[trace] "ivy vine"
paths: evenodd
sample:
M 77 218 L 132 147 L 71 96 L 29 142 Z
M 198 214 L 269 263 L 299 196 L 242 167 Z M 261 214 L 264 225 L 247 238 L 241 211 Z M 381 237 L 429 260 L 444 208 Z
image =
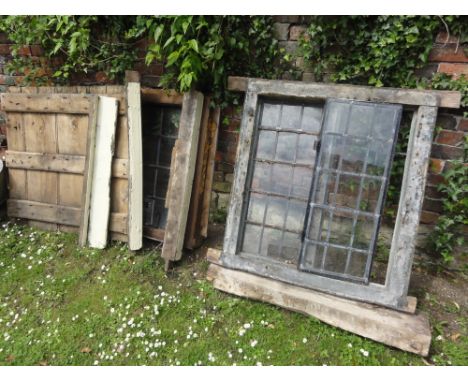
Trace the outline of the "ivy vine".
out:
M 8 67 L 9 71 L 26 75 L 26 81 L 38 83 L 50 81 L 67 81 L 72 73 L 87 73 L 91 71 L 103 71 L 111 78 L 121 78 L 126 70 L 132 68 L 136 60 L 136 47 L 141 40 L 148 40 L 149 44 L 146 53 L 145 62 L 149 64 L 154 61 L 164 62 L 165 70 L 160 83 L 165 88 L 174 88 L 184 92 L 194 87 L 200 90 L 209 91 L 218 102 L 225 101 L 228 95 L 226 91 L 227 76 L 234 75 L 275 78 L 289 69 L 288 57 L 279 47 L 273 31 L 273 18 L 269 16 L 76 16 L 0 16 L 0 31 L 4 31 L 13 43 L 13 58 Z M 40 44 L 53 67 L 51 72 L 44 70 L 43 62 L 35 58 L 18 55 L 20 48 L 33 44 Z

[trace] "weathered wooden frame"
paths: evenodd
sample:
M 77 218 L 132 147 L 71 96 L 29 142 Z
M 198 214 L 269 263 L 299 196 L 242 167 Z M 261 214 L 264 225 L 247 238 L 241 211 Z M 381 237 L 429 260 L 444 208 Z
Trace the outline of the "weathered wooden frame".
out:
M 198 150 L 197 149 L 201 123 L 204 97 L 201 93 L 195 91 L 191 91 L 183 95 L 182 108 L 180 117 L 178 137 L 175 144 L 172 154 L 171 170 L 166 200 L 166 206 L 168 213 L 163 246 L 161 255 L 165 261 L 165 268 L 167 270 L 171 261 L 176 261 L 181 259 L 185 236 L 185 232 L 188 218 L 193 181 L 195 173 L 195 167 Z
M 220 264 L 225 267 L 242 270 L 308 288 L 319 290 L 339 296 L 382 305 L 404 311 L 415 311 L 415 299 L 407 296 L 413 258 L 415 242 L 424 195 L 425 185 L 433 134 L 438 107 L 458 108 L 460 104 L 460 92 L 410 90 L 346 85 L 338 85 L 238 78 L 229 78 L 229 87 L 233 90 L 246 90 L 235 172 Z M 408 145 L 397 217 L 391 247 L 385 284 L 371 283 L 364 285 L 302 272 L 295 267 L 283 265 L 270 259 L 257 257 L 244 253 L 238 253 L 239 230 L 249 161 L 251 156 L 253 136 L 255 129 L 259 99 L 263 97 L 305 101 L 324 101 L 329 98 L 400 104 L 413 110 L 413 115 Z

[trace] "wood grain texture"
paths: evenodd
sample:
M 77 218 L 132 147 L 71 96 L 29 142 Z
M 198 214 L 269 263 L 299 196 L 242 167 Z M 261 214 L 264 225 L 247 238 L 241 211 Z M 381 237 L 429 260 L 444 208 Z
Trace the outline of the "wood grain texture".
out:
M 422 313 L 412 315 L 365 303 L 353 301 L 254 275 L 244 272 L 228 269 L 212 263 L 207 271 L 207 277 L 216 289 L 239 296 L 261 301 L 312 316 L 326 323 L 381 343 L 423 356 L 427 356 L 429 352 L 431 336 L 429 321 L 426 315 Z
M 210 108 L 211 98 L 205 97 L 204 102 L 198 149 L 195 172 L 192 190 L 192 194 L 185 237 L 185 247 L 191 249 L 199 247 L 207 236 L 209 217 L 209 210 L 211 198 L 215 159 L 217 143 L 217 136 L 220 114 L 220 108 Z
M 29 219 L 45 222 L 62 224 L 75 226 L 79 225 L 81 211 L 80 208 L 71 207 L 54 204 L 44 203 L 27 200 L 23 200 L 9 199 L 7 202 L 8 212 L 9 216 L 18 218 Z
M 88 237 L 88 242 L 91 247 L 98 248 L 105 248 L 107 241 L 110 207 L 111 174 L 112 160 L 115 144 L 115 133 L 118 108 L 117 99 L 105 96 L 99 96 L 96 136 L 95 153 L 93 164 L 93 173 L 90 206 Z
M 185 94 L 181 112 L 178 136 L 175 147 L 176 153 L 173 161 L 171 164 L 171 171 L 170 182 L 168 188 L 168 198 L 166 201 L 168 208 L 168 214 L 163 247 L 162 252 L 162 256 L 165 260 L 167 269 L 170 261 L 175 261 L 181 258 L 185 235 L 185 231 L 195 169 L 195 164 L 203 104 L 203 94 L 194 91 Z
M 79 114 L 88 114 L 90 110 L 90 95 L 74 94 L 27 94 L 5 93 L 0 95 L 2 108 L 4 111 L 25 112 L 54 113 Z
M 140 85 L 138 82 L 129 82 L 127 85 L 127 103 L 128 109 L 127 113 L 128 123 L 128 153 L 129 157 L 128 164 L 128 196 L 128 244 L 130 250 L 138 250 L 142 248 L 143 228 L 143 156 L 141 108 Z
M 151 103 L 173 105 L 182 105 L 183 99 L 183 94 L 179 93 L 174 90 L 170 90 L 147 88 L 141 88 L 141 97 L 143 102 L 147 102 Z
M 457 91 L 436 91 L 408 89 L 386 88 L 379 88 L 367 86 L 346 85 L 338 84 L 308 83 L 296 81 L 288 81 L 255 79 L 251 79 L 244 77 L 228 77 L 228 90 L 246 92 L 249 82 L 253 85 L 252 91 L 258 91 L 257 86 L 262 88 L 261 95 L 266 96 L 276 96 L 280 94 L 285 97 L 289 96 L 296 97 L 301 93 L 301 97 L 313 99 L 338 98 L 343 98 L 364 101 L 397 103 L 418 106 L 422 105 L 427 106 L 434 106 L 450 108 L 460 108 L 461 94 Z
M 89 218 L 90 210 L 90 205 L 92 185 L 94 165 L 94 160 L 96 144 L 96 139 L 97 121 L 99 98 L 95 96 L 92 103 L 88 119 L 87 140 L 86 157 L 83 181 L 82 198 L 81 204 L 82 210 L 79 235 L 79 239 L 78 241 L 80 246 L 86 246 L 88 239 Z
M 52 154 L 32 152 L 20 152 L 8 150 L 6 153 L 5 158 L 7 166 L 12 169 L 20 169 L 39 170 L 53 172 L 57 172 L 77 174 L 81 174 L 84 172 L 85 156 L 77 155 Z
M 406 296 L 409 284 L 416 240 L 422 208 L 431 149 L 437 114 L 437 108 L 421 106 L 414 114 L 409 138 L 398 209 L 389 257 L 389 263 L 386 281 L 387 288 L 399 298 L 402 305 L 406 304 Z

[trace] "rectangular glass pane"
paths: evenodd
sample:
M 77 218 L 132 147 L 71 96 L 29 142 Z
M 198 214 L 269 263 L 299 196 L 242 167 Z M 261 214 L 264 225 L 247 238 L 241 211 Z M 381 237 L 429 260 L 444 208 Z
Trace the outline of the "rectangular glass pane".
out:
M 167 211 L 165 207 L 165 201 L 168 185 L 172 155 L 172 151 L 177 137 L 180 115 L 180 107 L 151 104 L 144 104 L 142 110 L 143 159 L 143 182 L 144 204 L 144 225 L 153 228 L 165 229 L 167 215 Z
M 377 234 L 384 197 L 385 189 L 387 185 L 395 140 L 402 109 L 401 105 L 392 105 L 340 100 L 327 101 L 321 136 L 321 147 L 318 157 L 310 203 L 310 210 L 307 229 L 301 254 L 301 269 L 308 271 L 345 279 L 367 282 Z
M 252 159 L 249 165 L 246 192 L 241 220 L 239 250 L 250 255 L 262 257 L 291 266 L 297 266 L 300 252 L 308 202 L 313 176 L 313 170 L 316 158 L 316 145 L 322 114 L 322 106 L 263 101 L 261 105 L 253 139 L 255 145 Z

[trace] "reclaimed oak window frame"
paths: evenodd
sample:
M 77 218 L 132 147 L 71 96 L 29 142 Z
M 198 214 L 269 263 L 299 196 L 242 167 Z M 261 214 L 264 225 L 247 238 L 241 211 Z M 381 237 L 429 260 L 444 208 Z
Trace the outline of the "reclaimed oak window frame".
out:
M 220 264 L 226 267 L 245 271 L 303 287 L 319 290 L 339 296 L 382 305 L 404 311 L 413 311 L 414 307 L 407 295 L 414 252 L 415 242 L 424 195 L 425 185 L 433 134 L 438 107 L 459 107 L 460 95 L 456 92 L 427 91 L 370 87 L 346 85 L 328 85 L 324 84 L 254 79 L 248 79 L 247 84 L 234 179 L 226 226 L 223 249 L 220 259 Z M 252 158 L 256 124 L 259 113 L 259 106 L 263 99 L 275 99 L 305 103 L 324 103 L 329 99 L 339 99 L 388 104 L 399 104 L 413 112 L 397 216 L 391 246 L 385 284 L 374 283 L 362 284 L 306 272 L 294 267 L 284 265 L 267 257 L 260 257 L 239 251 L 240 232 L 248 175 L 249 164 Z

